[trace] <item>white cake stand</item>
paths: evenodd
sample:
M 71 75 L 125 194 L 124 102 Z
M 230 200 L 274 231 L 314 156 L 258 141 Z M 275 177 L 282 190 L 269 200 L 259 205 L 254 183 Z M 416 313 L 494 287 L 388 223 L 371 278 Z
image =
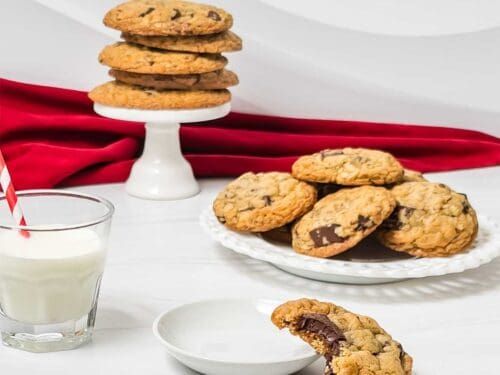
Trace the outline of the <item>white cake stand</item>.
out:
M 215 107 L 203 109 L 185 110 L 144 110 L 113 107 L 106 106 L 95 103 L 94 108 L 95 112 L 102 116 L 114 119 L 146 123 L 146 135 L 143 154 L 134 164 L 126 184 L 126 192 L 138 198 L 157 200 L 173 200 L 186 198 L 195 195 L 199 192 L 199 186 L 193 175 L 192 169 L 181 153 L 179 133 L 180 123 L 186 123 L 206 121 L 226 116 L 230 111 L 230 103 Z

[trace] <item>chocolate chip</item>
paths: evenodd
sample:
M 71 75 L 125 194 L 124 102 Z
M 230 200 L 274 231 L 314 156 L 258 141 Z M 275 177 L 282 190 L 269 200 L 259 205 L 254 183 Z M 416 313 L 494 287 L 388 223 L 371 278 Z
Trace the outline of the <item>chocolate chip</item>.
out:
M 155 62 L 154 61 L 150 61 L 149 64 L 151 66 L 155 64 Z
M 178 9 L 174 8 L 173 10 L 173 14 L 171 15 L 170 19 L 173 20 L 177 19 L 181 17 L 181 13 Z
M 335 228 L 340 227 L 340 225 L 336 224 L 331 224 L 326 226 L 325 226 L 314 229 L 308 233 L 309 234 L 314 243 L 316 247 L 320 247 L 328 245 L 334 243 L 342 243 L 347 239 L 340 236 L 335 233 Z
M 471 207 L 468 201 L 468 198 L 466 194 L 462 193 L 457 193 L 459 194 L 463 196 L 464 196 L 465 200 L 462 202 L 463 210 L 462 208 L 462 213 L 466 214 L 470 211 Z
M 403 215 L 407 218 L 411 216 L 415 210 L 415 208 L 408 207 L 404 206 L 400 206 L 400 208 L 399 208 Z
M 227 223 L 226 222 L 226 221 L 224 217 L 217 216 L 218 221 L 223 224 Z
M 403 224 L 399 219 L 399 212 L 400 206 L 396 206 L 396 207 L 388 218 L 382 223 L 381 228 L 384 230 L 399 230 L 403 225 Z
M 139 17 L 144 17 L 154 11 L 156 9 L 153 7 L 148 8 L 145 12 L 144 12 L 139 15 Z
M 208 18 L 210 18 L 215 21 L 220 21 L 221 19 L 220 15 L 217 12 L 213 11 L 209 11 L 208 14 Z
M 448 187 L 444 184 L 440 183 L 441 184 L 437 185 L 443 188 L 447 188 Z
M 327 157 L 341 155 L 345 154 L 342 152 L 344 151 L 339 151 L 323 150 L 325 151 L 321 151 L 320 154 L 321 160 L 322 160 Z
M 249 211 L 254 209 L 254 207 L 249 207 L 239 210 L 238 211 L 238 212 L 242 212 Z
M 403 359 L 406 353 L 405 352 L 401 344 L 399 343 L 397 343 L 397 345 L 400 351 L 400 353 L 399 357 L 400 361 L 403 361 Z
M 403 224 L 399 219 L 397 215 L 394 214 L 394 212 L 382 223 L 381 228 L 384 230 L 398 230 L 402 228 Z
M 270 196 L 266 195 L 262 197 L 264 198 L 263 199 L 264 201 L 266 206 L 270 206 L 272 204 L 272 200 Z
M 321 337 L 329 347 L 328 355 L 331 356 L 339 355 L 341 342 L 347 340 L 338 326 L 337 326 L 324 314 L 309 313 L 309 314 L 303 314 L 297 324 L 297 329 L 315 334 Z
M 400 219 L 400 213 L 406 218 L 410 217 L 415 210 L 415 208 L 408 207 L 400 205 L 398 205 L 387 219 L 383 222 L 382 226 L 381 226 L 383 230 L 398 230 L 402 228 L 404 224 Z
M 363 231 L 367 229 L 372 227 L 374 224 L 374 223 L 370 218 L 360 215 L 358 215 L 358 218 L 357 225 L 355 228 L 355 230 L 359 231 Z

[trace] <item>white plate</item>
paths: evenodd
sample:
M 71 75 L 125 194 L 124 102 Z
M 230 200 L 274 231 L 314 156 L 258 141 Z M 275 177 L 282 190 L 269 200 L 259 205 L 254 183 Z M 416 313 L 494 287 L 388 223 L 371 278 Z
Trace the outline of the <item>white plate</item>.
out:
M 270 321 L 271 313 L 279 303 L 274 301 L 256 300 L 223 299 L 197 302 L 175 308 L 159 316 L 153 326 L 153 332 L 166 348 L 169 353 L 185 365 L 201 373 L 211 375 L 284 375 L 294 373 L 314 362 L 319 356 L 305 343 L 285 331 L 280 331 Z
M 94 103 L 94 111 L 102 116 L 120 120 L 142 122 L 151 122 L 163 124 L 168 123 L 189 123 L 206 121 L 226 116 L 231 111 L 231 103 L 226 103 L 219 106 L 199 109 L 159 110 L 147 110 L 105 106 L 97 103 Z
M 400 253 L 392 252 L 395 258 L 372 259 L 368 261 L 360 259 L 345 260 L 316 258 L 296 253 L 292 250 L 290 246 L 269 242 L 257 235 L 235 232 L 220 224 L 210 207 L 203 212 L 200 218 L 200 223 L 210 236 L 224 246 L 237 252 L 254 258 L 268 262 L 283 270 L 300 276 L 322 281 L 343 283 L 364 284 L 371 284 L 397 281 L 403 279 L 435 276 L 461 272 L 465 270 L 475 268 L 490 261 L 500 255 L 500 233 L 497 225 L 489 219 L 483 216 L 478 216 L 480 229 L 475 243 L 468 251 L 445 258 L 411 258 L 401 259 Z

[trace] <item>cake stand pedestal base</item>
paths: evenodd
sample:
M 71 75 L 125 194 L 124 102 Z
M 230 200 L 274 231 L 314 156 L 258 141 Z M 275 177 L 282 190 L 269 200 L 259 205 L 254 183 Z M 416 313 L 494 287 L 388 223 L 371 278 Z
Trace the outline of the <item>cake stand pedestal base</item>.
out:
M 203 109 L 187 110 L 143 110 L 111 107 L 98 104 L 94 104 L 95 112 L 105 117 L 129 121 L 146 122 L 146 135 L 143 153 L 133 166 L 129 177 L 126 183 L 126 190 L 128 194 L 139 198 L 155 200 L 174 200 L 187 198 L 196 195 L 199 191 L 199 186 L 193 174 L 191 167 L 181 153 L 179 133 L 180 123 L 201 122 L 223 117 L 230 112 L 230 102 L 221 106 Z

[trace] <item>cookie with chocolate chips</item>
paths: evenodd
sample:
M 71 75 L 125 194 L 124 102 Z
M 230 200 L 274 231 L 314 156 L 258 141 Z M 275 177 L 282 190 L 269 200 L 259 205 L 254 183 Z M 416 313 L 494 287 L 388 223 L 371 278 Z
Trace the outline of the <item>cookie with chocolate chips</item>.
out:
M 99 62 L 114 69 L 129 72 L 148 74 L 163 74 L 167 75 L 190 74 L 195 74 L 211 72 L 222 69 L 227 63 L 227 59 L 221 55 L 213 54 L 196 54 L 184 52 L 177 52 L 153 49 L 148 47 L 122 42 L 117 42 L 104 48 L 99 55 Z
M 397 251 L 402 251 L 418 257 L 430 257 L 449 256 L 462 251 L 471 245 L 478 231 L 478 224 L 476 214 L 464 194 L 457 193 L 444 184 L 425 182 L 409 182 L 394 187 L 391 191 L 397 202 L 397 207 L 389 218 L 383 223 L 378 234 L 378 239 L 386 246 Z
M 292 175 L 297 178 L 305 181 L 353 186 L 368 185 L 385 185 L 399 182 L 403 176 L 403 168 L 399 162 L 390 154 L 382 151 L 360 148 L 346 148 L 342 149 L 328 149 L 314 154 L 301 157 L 292 165 Z
M 249 171 L 227 185 L 224 190 L 219 193 L 213 204 L 213 210 L 219 221 L 233 230 L 255 232 L 265 232 L 286 225 L 310 210 L 316 201 L 316 191 L 313 186 L 294 178 L 288 173 L 273 172 L 256 174 Z
M 163 35 L 167 36 L 186 35 L 203 35 L 223 32 L 232 27 L 233 20 L 231 15 L 222 9 L 213 6 L 202 4 L 176 0 L 136 0 L 123 3 L 110 10 L 105 16 L 104 20 L 104 24 L 109 27 L 128 33 L 140 35 Z
M 272 322 L 280 329 L 288 328 L 291 333 L 300 337 L 326 358 L 326 364 L 325 375 L 348 375 L 359 374 L 382 375 L 411 375 L 413 359 L 404 350 L 401 344 L 393 339 L 375 320 L 369 317 L 356 314 L 334 304 L 310 299 L 301 299 L 287 302 L 276 308 L 271 317 Z
M 151 47 L 173 51 L 180 51 L 200 53 L 218 53 L 238 51 L 242 49 L 242 42 L 241 38 L 231 31 L 227 31 L 222 33 L 192 36 L 147 36 L 122 33 L 122 38 L 129 42 Z
M 340 190 L 323 198 L 316 203 L 311 211 L 303 216 L 294 226 L 292 232 L 292 246 L 296 252 L 307 255 L 324 258 L 333 256 L 351 248 L 375 230 L 391 213 L 396 205 L 396 201 L 388 190 L 382 187 L 365 186 Z
M 115 81 L 111 81 L 95 88 L 89 92 L 89 98 L 95 102 L 107 106 L 128 108 L 157 110 L 168 109 L 194 109 L 218 106 L 231 101 L 231 93 L 227 90 L 153 90 L 138 86 L 130 85 Z
M 109 74 L 117 80 L 126 83 L 159 90 L 171 89 L 182 90 L 207 90 L 224 89 L 234 85 L 238 84 L 238 78 L 236 74 L 230 71 L 225 69 L 213 72 L 198 74 L 170 75 L 164 74 L 143 74 L 111 69 Z

